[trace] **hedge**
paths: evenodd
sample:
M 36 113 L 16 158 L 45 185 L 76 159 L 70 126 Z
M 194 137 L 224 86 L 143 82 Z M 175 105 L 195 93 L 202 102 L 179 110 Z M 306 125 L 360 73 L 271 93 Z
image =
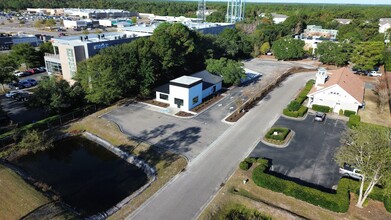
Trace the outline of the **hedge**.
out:
M 267 160 L 259 158 L 258 161 L 262 164 L 254 169 L 252 177 L 255 184 L 261 187 L 269 189 L 276 192 L 280 192 L 284 194 L 326 209 L 336 212 L 347 212 L 349 205 L 349 191 L 358 194 L 360 185 L 358 181 L 346 178 L 342 178 L 339 183 L 337 192 L 334 194 L 320 191 L 316 189 L 305 186 L 303 186 L 291 181 L 282 179 L 270 174 L 266 173 L 269 169 Z M 369 196 L 369 198 L 383 202 L 385 207 L 388 212 L 391 212 L 391 196 L 385 196 L 383 189 L 375 187 Z
M 354 115 L 357 113 L 355 111 L 345 110 L 343 114 L 348 117 L 352 116 L 350 115 Z
M 290 129 L 286 128 L 279 127 L 275 127 L 273 128 L 272 128 L 266 133 L 265 138 L 268 139 L 278 140 L 282 141 L 285 140 L 286 136 L 290 133 Z M 277 135 L 273 135 L 274 132 L 278 132 L 279 134 Z
M 294 100 L 293 101 L 292 100 L 288 106 L 287 105 L 288 110 L 293 111 L 298 111 L 300 109 L 301 103 L 298 102 Z
M 348 127 L 351 128 L 352 128 L 358 125 L 359 123 L 360 125 L 360 116 L 358 115 L 351 115 L 349 116 Z
M 305 101 L 309 92 L 313 86 L 315 82 L 314 80 L 309 80 L 306 84 L 302 91 L 299 94 L 295 100 L 301 104 Z
M 312 109 L 315 111 L 327 113 L 330 112 L 330 108 L 329 106 L 319 105 L 314 104 L 313 106 L 312 104 Z
M 296 111 L 291 111 L 287 108 L 283 109 L 283 114 L 287 116 L 297 118 L 298 116 L 298 112 Z
M 281 179 L 272 175 L 268 174 L 264 172 L 268 168 L 264 166 L 259 166 L 254 169 L 252 177 L 255 184 L 261 187 L 269 189 L 276 192 L 280 192 L 286 195 L 291 196 L 295 198 L 332 211 L 337 212 L 347 212 L 349 206 L 348 179 L 341 179 L 340 183 L 338 186 L 338 190 L 336 194 L 328 193 L 320 191 L 316 189 L 305 186 L 300 185 L 291 181 Z
M 299 110 L 297 112 L 299 117 L 302 117 L 307 113 L 308 109 L 306 106 L 301 106 Z
M 248 162 L 244 161 L 242 161 L 241 163 L 240 161 L 239 168 L 243 170 L 248 170 L 250 168 L 250 164 Z

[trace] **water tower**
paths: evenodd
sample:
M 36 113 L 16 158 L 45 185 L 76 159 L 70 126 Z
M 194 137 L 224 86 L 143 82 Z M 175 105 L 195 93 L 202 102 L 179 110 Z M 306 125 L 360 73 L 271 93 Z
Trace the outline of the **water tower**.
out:
M 205 16 L 206 4 L 206 0 L 199 0 L 198 3 L 198 9 L 197 18 L 198 18 L 197 22 L 204 22 L 205 20 Z
M 227 3 L 227 7 L 226 22 L 229 23 L 235 23 L 244 19 L 245 5 L 245 0 L 228 0 Z

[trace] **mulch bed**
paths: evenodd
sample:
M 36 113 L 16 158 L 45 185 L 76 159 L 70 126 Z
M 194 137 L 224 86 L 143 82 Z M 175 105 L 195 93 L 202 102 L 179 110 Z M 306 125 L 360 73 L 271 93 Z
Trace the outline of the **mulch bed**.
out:
M 234 113 L 233 113 L 227 118 L 226 119 L 227 122 L 236 122 L 248 111 L 243 111 L 239 112 L 239 113 L 235 111 Z
M 220 94 L 216 94 L 218 95 L 215 95 L 211 97 L 209 97 L 203 100 L 203 102 L 199 105 L 192 109 L 190 110 L 192 111 L 198 113 L 212 105 L 224 97 Z
M 180 111 L 179 112 L 175 114 L 175 115 L 183 117 L 190 117 L 195 115 L 193 114 L 188 112 Z
M 141 102 L 147 103 L 153 105 L 160 107 L 166 108 L 169 107 L 169 104 L 161 102 L 154 100 L 142 100 Z

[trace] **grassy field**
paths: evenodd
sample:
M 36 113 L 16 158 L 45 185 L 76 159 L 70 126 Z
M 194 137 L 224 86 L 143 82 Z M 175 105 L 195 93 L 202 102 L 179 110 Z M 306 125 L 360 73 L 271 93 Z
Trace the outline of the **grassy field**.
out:
M 5 219 L 10 220 L 15 219 L 19 219 L 33 210 L 40 206 L 45 204 L 49 202 L 49 199 L 47 198 L 28 184 L 19 176 L 11 170 L 1 165 L 0 166 L 0 219 Z
M 65 127 L 58 131 L 56 131 L 62 133 L 66 132 L 81 131 L 85 130 L 111 142 L 113 145 L 117 146 L 123 150 L 133 154 L 146 161 L 157 170 L 157 180 L 152 183 L 147 189 L 112 216 L 108 217 L 111 219 L 123 219 L 130 214 L 176 175 L 182 171 L 187 166 L 187 162 L 185 158 L 181 156 L 167 152 L 159 152 L 147 144 L 142 142 L 137 142 L 130 139 L 119 130 L 118 126 L 111 122 L 97 117 L 115 108 L 114 106 L 100 111 L 72 124 Z
M 275 219 L 298 219 L 302 218 L 307 219 L 321 219 L 328 220 L 351 219 L 371 220 L 375 219 L 380 220 L 391 219 L 391 213 L 388 213 L 385 209 L 383 203 L 377 201 L 369 200 L 366 202 L 366 206 L 362 209 L 355 207 L 356 198 L 354 194 L 351 194 L 350 206 L 347 213 L 336 213 L 288 196 L 266 189 L 257 186 L 251 179 L 252 172 L 254 167 L 249 170 L 245 171 L 238 169 L 204 211 L 199 218 L 201 220 L 215 219 L 224 208 L 233 204 L 242 204 L 249 208 L 258 210 L 260 212 Z M 245 185 L 242 181 L 249 178 L 249 180 Z M 234 189 L 242 193 L 234 193 L 233 189 Z
M 359 113 L 362 122 L 363 122 L 380 125 L 388 127 L 391 127 L 391 119 L 390 110 L 391 109 L 387 108 L 381 113 L 380 112 L 377 103 L 377 97 L 374 92 L 370 89 L 366 89 L 365 91 L 365 95 L 364 99 L 366 104 L 364 110 L 360 110 Z

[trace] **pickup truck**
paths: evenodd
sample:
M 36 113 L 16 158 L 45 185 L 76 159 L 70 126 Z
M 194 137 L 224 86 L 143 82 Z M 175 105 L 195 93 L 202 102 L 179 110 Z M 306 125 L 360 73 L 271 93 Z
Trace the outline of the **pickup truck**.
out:
M 358 169 L 356 169 L 351 166 L 345 163 L 343 167 L 339 169 L 339 173 L 343 175 L 345 177 L 350 177 L 354 179 L 361 180 L 363 176 L 360 174 L 360 170 Z

